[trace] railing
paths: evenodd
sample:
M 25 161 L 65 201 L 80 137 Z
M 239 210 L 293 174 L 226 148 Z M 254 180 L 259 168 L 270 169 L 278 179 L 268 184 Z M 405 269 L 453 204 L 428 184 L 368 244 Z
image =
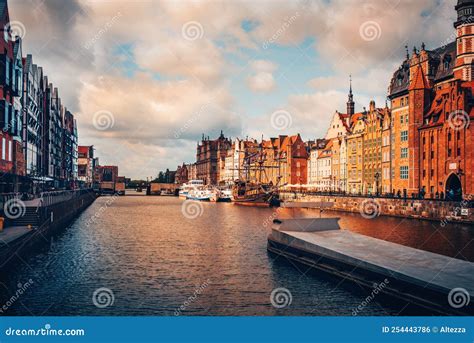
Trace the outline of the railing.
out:
M 15 199 L 20 199 L 21 197 L 21 193 L 4 193 L 0 194 L 0 210 L 2 210 L 3 211 L 5 203 L 6 203 L 10 200 Z
M 58 203 L 71 200 L 79 197 L 82 195 L 93 192 L 89 189 L 82 189 L 80 190 L 70 190 L 60 191 L 42 192 L 39 198 L 39 202 L 37 206 L 41 207 L 53 205 Z

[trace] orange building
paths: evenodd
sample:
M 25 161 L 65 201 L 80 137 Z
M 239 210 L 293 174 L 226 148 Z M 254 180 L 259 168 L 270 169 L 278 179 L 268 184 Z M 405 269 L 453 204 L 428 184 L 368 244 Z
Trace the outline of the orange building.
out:
M 307 183 L 307 174 L 308 152 L 305 144 L 299 134 L 291 136 L 281 135 L 277 138 L 270 138 L 270 140 L 263 140 L 260 145 L 260 151 L 249 159 L 250 169 L 250 179 L 252 180 L 282 185 L 298 185 Z
M 394 158 L 393 163 L 395 176 L 393 182 L 394 191 L 404 190 L 408 196 L 421 194 L 427 197 L 445 197 L 455 200 L 470 198 L 474 195 L 474 181 L 473 177 L 474 157 L 473 145 L 474 129 L 471 121 L 474 120 L 473 98 L 474 84 L 473 78 L 474 74 L 473 62 L 474 52 L 474 23 L 471 18 L 474 11 L 474 0 L 459 0 L 456 7 L 458 18 L 454 24 L 457 36 L 455 41 L 437 49 L 427 51 L 423 43 L 420 52 L 415 48 L 411 57 L 407 56 L 400 69 L 395 72 L 389 88 L 389 97 L 392 103 L 393 131 L 395 138 L 393 149 Z

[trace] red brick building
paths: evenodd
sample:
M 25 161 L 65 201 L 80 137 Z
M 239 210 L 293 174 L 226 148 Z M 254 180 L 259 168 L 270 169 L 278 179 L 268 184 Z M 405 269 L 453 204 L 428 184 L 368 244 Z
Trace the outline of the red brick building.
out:
M 474 162 L 473 138 L 474 134 L 474 79 L 474 0 L 459 0 L 456 7 L 458 18 L 454 24 L 457 34 L 455 41 L 440 48 L 428 51 L 423 43 L 419 52 L 415 47 L 412 55 L 408 57 L 394 74 L 389 89 L 389 97 L 392 101 L 392 105 L 406 99 L 403 105 L 408 106 L 407 133 L 403 135 L 408 147 L 407 170 L 394 170 L 395 177 L 394 184 L 398 184 L 397 179 L 402 178 L 406 180 L 406 190 L 408 195 L 421 193 L 428 197 L 445 197 L 456 200 L 471 199 L 474 194 L 474 180 L 473 176 Z M 394 153 L 395 159 L 393 165 L 402 167 L 404 161 L 398 161 Z M 404 120 L 395 116 L 393 120 Z
M 8 192 L 19 191 L 18 187 L 19 177 L 25 175 L 25 165 L 22 144 L 22 115 L 21 102 L 23 78 L 23 70 L 21 53 L 21 39 L 14 36 L 10 28 L 10 21 L 8 7 L 6 1 L 0 1 L 0 26 L 3 30 L 3 36 L 0 40 L 0 46 L 1 50 L 0 57 L 0 160 L 0 172 L 2 176 L 0 184 L 0 192 Z
M 175 182 L 178 184 L 183 184 L 189 181 L 189 177 L 188 172 L 189 174 L 189 169 L 187 165 L 184 162 L 182 165 L 177 167 L 175 178 Z
M 201 143 L 197 145 L 196 168 L 196 175 L 197 179 L 203 180 L 206 185 L 217 185 L 220 178 L 220 173 L 225 172 L 225 160 L 228 150 L 232 147 L 232 142 L 224 136 L 222 130 L 220 136 L 214 140 L 210 140 L 208 136 L 205 140 L 204 135 Z

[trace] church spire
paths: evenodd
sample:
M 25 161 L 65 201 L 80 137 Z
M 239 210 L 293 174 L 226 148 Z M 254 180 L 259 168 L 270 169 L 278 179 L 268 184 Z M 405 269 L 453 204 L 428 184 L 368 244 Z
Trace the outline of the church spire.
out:
M 350 87 L 348 96 L 347 107 L 347 113 L 350 117 L 351 116 L 354 114 L 354 109 L 355 105 L 354 105 L 352 89 L 352 79 L 350 74 Z

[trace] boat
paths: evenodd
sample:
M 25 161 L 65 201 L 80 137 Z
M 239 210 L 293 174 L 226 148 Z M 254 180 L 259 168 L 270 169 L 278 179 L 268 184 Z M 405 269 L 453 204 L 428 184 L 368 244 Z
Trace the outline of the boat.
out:
M 211 199 L 209 199 L 213 202 L 231 202 L 232 200 L 232 190 L 228 189 L 223 189 L 215 188 L 212 193 Z
M 204 182 L 201 180 L 191 180 L 187 183 L 185 183 L 180 187 L 179 192 L 179 198 L 186 199 L 190 191 L 197 188 L 202 187 L 204 186 Z
M 276 186 L 275 188 L 272 184 L 255 183 L 251 183 L 243 181 L 237 180 L 234 187 L 233 196 L 233 200 L 234 204 L 239 205 L 247 206 L 270 207 L 276 207 L 280 206 L 280 201 Z
M 195 188 L 190 190 L 186 196 L 187 201 L 188 200 L 201 201 L 210 201 L 214 193 L 213 191 L 203 187 L 197 187 Z

